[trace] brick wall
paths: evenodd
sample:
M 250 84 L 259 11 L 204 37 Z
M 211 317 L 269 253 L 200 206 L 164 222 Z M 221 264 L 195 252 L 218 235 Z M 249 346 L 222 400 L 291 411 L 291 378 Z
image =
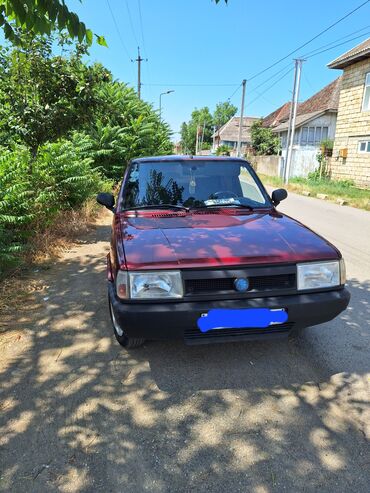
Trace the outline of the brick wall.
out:
M 344 69 L 339 104 L 334 147 L 333 153 L 333 157 L 330 164 L 332 177 L 336 179 L 352 179 L 357 185 L 370 187 L 370 153 L 358 153 L 358 143 L 362 140 L 370 140 L 370 111 L 362 111 L 362 107 L 366 73 L 370 73 L 370 59 L 358 62 Z M 343 158 L 339 157 L 339 150 L 347 147 L 348 151 L 347 158 Z

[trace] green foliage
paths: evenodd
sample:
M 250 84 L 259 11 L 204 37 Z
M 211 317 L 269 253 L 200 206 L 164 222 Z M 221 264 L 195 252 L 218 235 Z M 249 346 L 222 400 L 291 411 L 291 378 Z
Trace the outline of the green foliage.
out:
M 198 131 L 199 140 L 201 143 L 200 148 L 204 149 L 209 149 L 212 144 L 212 138 L 214 126 L 218 128 L 228 122 L 232 116 L 234 116 L 237 110 L 235 106 L 228 102 L 221 102 L 216 105 L 216 108 L 212 116 L 208 107 L 194 110 L 188 123 L 184 122 L 181 127 L 181 145 L 185 153 L 195 154 L 197 131 Z
M 217 103 L 213 116 L 213 122 L 216 127 L 219 128 L 225 124 L 235 115 L 237 111 L 237 107 L 232 104 L 228 101 L 224 102 Z
M 158 114 L 148 103 L 140 100 L 134 90 L 121 83 L 112 81 L 111 73 L 100 65 L 88 66 L 81 61 L 86 49 L 80 45 L 67 44 L 65 39 L 61 40 L 64 56 L 53 56 L 52 49 L 53 37 L 30 39 L 27 48 L 0 49 L 0 271 L 4 272 L 5 268 L 18 259 L 21 252 L 28 247 L 30 236 L 53 222 L 58 211 L 81 207 L 84 201 L 99 191 L 107 189 L 107 184 L 122 179 L 125 166 L 132 157 L 172 153 L 169 125 L 160 121 Z
M 213 124 L 213 117 L 208 107 L 204 107 L 200 109 L 194 109 L 191 115 L 191 118 L 188 123 L 183 123 L 181 127 L 181 143 L 185 153 L 195 154 L 197 133 L 198 131 L 199 140 L 205 143 L 212 144 Z
M 18 45 L 22 44 L 22 39 L 19 32 L 27 32 L 33 36 L 40 35 L 50 35 L 52 31 L 56 29 L 60 31 L 65 30 L 72 39 L 77 39 L 80 43 L 85 42 L 89 47 L 92 43 L 93 39 L 93 34 L 79 18 L 76 13 L 70 11 L 66 5 L 64 0 L 0 0 L 0 25 L 3 29 L 4 33 L 6 39 L 14 44 Z M 99 45 L 107 46 L 106 42 L 103 36 L 95 35 Z
M 45 144 L 40 150 L 35 160 L 25 147 L 19 146 L 11 151 L 1 147 L 0 152 L 0 278 L 5 268 L 17 260 L 17 255 L 24 250 L 30 236 L 52 222 L 57 212 L 81 206 L 86 199 L 107 186 L 100 173 L 92 167 L 93 160 L 83 156 L 83 148 L 76 147 L 76 142 L 66 141 Z M 32 175 L 28 172 L 32 161 Z
M 273 155 L 277 154 L 280 150 L 280 142 L 278 137 L 274 134 L 270 128 L 263 127 L 261 119 L 253 123 L 251 127 L 251 136 L 252 148 L 257 155 Z
M 0 72 L 0 145 L 7 145 L 10 141 L 25 144 L 30 148 L 33 155 L 37 152 L 38 147 L 48 141 L 62 137 L 72 129 L 90 122 L 99 103 L 98 94 L 96 88 L 100 83 L 111 79 L 110 73 L 100 65 L 86 66 L 81 59 L 86 50 L 80 45 L 73 48 L 68 58 L 60 56 L 53 56 L 52 49 L 53 37 L 38 37 L 33 40 L 27 35 L 21 37 L 27 42 L 27 48 L 0 49 L 0 56 L 1 67 Z
M 231 147 L 227 145 L 221 145 L 217 147 L 216 154 L 218 155 L 230 155 Z

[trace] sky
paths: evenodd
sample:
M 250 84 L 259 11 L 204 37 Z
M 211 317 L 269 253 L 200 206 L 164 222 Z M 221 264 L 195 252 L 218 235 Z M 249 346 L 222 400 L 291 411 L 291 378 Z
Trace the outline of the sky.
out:
M 293 83 L 293 59 L 336 41 L 343 44 L 311 58 L 303 64 L 300 100 L 305 100 L 340 75 L 341 71 L 327 69 L 326 64 L 370 36 L 370 2 L 311 43 L 261 75 L 250 80 L 256 74 L 298 47 L 361 4 L 365 0 L 312 0 L 305 2 L 294 0 L 229 0 L 227 5 L 221 0 L 217 6 L 212 0 L 82 0 L 67 0 L 68 6 L 97 34 L 106 36 L 108 48 L 94 44 L 90 50 L 90 60 L 102 62 L 112 73 L 115 78 L 137 87 L 137 64 L 130 61 L 137 58 L 137 45 L 141 46 L 142 57 L 149 60 L 142 63 L 142 98 L 158 109 L 160 93 L 171 89 L 176 92 L 162 96 L 162 118 L 169 123 L 173 131 L 179 133 L 181 122 L 189 120 L 193 108 L 207 106 L 213 111 L 217 103 L 230 99 L 233 104 L 240 107 L 242 79 L 247 79 L 245 114 L 249 116 L 265 116 L 290 99 Z M 180 137 L 174 133 L 175 141 Z

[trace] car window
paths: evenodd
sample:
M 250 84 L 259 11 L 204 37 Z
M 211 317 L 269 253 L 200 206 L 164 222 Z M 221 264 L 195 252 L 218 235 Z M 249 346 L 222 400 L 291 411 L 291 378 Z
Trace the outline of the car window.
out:
M 239 161 L 190 161 L 141 162 L 131 164 L 124 191 L 122 204 L 123 208 L 166 204 L 181 205 L 188 207 L 198 207 L 210 205 L 249 205 L 253 207 L 269 206 L 271 205 L 265 198 L 260 186 L 252 175 L 248 168 Z

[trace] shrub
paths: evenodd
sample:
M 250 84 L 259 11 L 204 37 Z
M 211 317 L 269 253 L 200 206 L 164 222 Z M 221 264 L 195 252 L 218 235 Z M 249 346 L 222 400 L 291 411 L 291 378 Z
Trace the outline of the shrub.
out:
M 230 146 L 226 145 L 221 145 L 217 148 L 216 153 L 218 156 L 223 155 L 230 155 L 230 151 L 233 149 Z
M 46 144 L 41 147 L 36 159 L 32 158 L 28 150 L 20 146 L 11 151 L 1 148 L 0 167 L 0 276 L 6 269 L 17 261 L 21 252 L 26 248 L 28 238 L 36 232 L 40 231 L 53 221 L 55 214 L 59 211 L 81 206 L 86 199 L 102 189 L 107 189 L 107 182 L 103 180 L 99 171 L 92 167 L 93 160 L 82 156 L 83 149 L 76 146 L 74 142 L 64 140 L 59 142 Z

